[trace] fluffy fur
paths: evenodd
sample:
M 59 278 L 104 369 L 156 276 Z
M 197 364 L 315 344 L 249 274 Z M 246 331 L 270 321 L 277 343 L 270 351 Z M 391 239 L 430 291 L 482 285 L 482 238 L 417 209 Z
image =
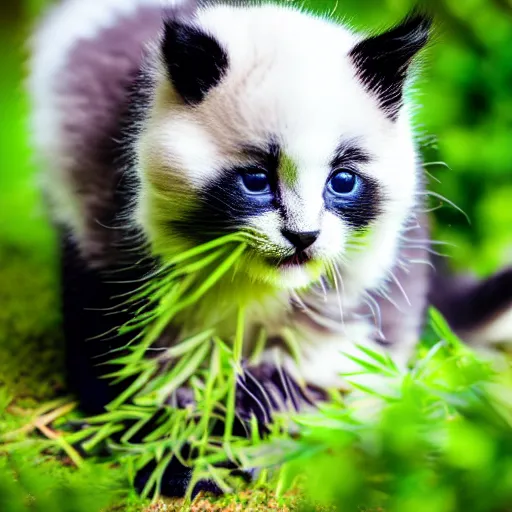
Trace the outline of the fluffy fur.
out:
M 261 370 L 278 364 L 290 376 L 311 388 L 344 387 L 340 373 L 352 370 L 350 361 L 341 353 L 354 351 L 356 343 L 390 351 L 401 365 L 407 362 L 423 324 L 430 280 L 428 223 L 424 216 L 422 172 L 405 94 L 414 58 L 427 42 L 431 21 L 415 14 L 384 34 L 367 38 L 329 20 L 286 6 L 209 3 L 198 7 L 188 2 L 160 5 L 158 0 L 67 1 L 51 12 L 34 39 L 33 70 L 30 83 L 34 105 L 34 141 L 42 161 L 44 187 L 56 222 L 63 234 L 65 328 L 71 369 L 78 391 L 91 410 L 101 410 L 113 391 L 97 385 L 99 371 L 94 362 L 99 350 L 84 341 L 120 324 L 125 318 L 107 319 L 101 309 L 111 306 L 114 296 L 131 291 L 126 283 L 144 275 L 149 267 L 138 264 L 143 257 L 151 267 L 207 239 L 234 231 L 251 232 L 255 240 L 237 268 L 192 311 L 171 326 L 162 343 L 169 343 L 216 323 L 225 338 L 233 335 L 235 309 L 242 303 L 248 307 L 247 349 L 251 347 L 260 328 L 265 326 L 272 342 L 253 371 L 274 386 L 274 372 Z M 129 275 L 122 285 L 110 284 L 104 276 L 123 268 Z M 285 340 L 291 334 L 301 348 L 298 362 L 289 354 Z M 103 350 L 127 342 L 123 338 L 103 344 Z M 505 292 L 499 306 L 511 299 Z

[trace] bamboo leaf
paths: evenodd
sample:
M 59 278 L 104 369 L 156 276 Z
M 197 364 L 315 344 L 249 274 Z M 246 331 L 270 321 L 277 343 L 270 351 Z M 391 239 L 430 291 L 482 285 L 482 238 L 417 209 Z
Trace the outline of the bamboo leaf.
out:
M 172 372 L 164 381 L 159 388 L 156 393 L 158 403 L 163 404 L 170 394 L 175 391 L 190 378 L 200 365 L 204 363 L 205 359 L 211 348 L 210 344 L 206 344 L 199 347 L 189 360 L 183 361 L 183 363 L 176 372 Z
M 165 353 L 166 357 L 172 359 L 177 358 L 186 354 L 195 349 L 199 345 L 209 339 L 212 338 L 215 331 L 211 329 L 200 333 L 166 350 Z

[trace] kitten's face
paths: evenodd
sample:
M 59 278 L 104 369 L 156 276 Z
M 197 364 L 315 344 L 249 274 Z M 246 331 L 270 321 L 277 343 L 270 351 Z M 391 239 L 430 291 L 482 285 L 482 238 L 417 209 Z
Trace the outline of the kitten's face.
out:
M 414 203 L 417 180 L 414 146 L 407 118 L 379 97 L 359 74 L 355 49 L 359 40 L 339 26 L 293 11 L 273 7 L 245 9 L 219 7 L 200 12 L 197 23 L 218 48 L 210 48 L 211 42 L 200 39 L 216 57 L 209 73 L 214 75 L 214 83 L 206 89 L 204 76 L 198 89 L 179 73 L 170 81 L 163 61 L 157 74 L 153 110 L 138 147 L 143 187 L 138 215 L 158 251 L 169 255 L 226 233 L 241 231 L 251 233 L 250 246 L 239 267 L 253 281 L 265 281 L 284 288 L 304 288 L 332 270 L 349 284 L 357 279 L 373 287 L 392 265 L 400 233 Z M 170 71 L 173 75 L 172 61 L 180 53 L 173 39 Z

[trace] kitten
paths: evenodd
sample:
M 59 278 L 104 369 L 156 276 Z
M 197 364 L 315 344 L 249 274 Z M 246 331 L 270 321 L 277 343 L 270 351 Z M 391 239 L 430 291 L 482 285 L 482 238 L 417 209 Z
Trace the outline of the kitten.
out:
M 329 19 L 287 5 L 207 3 L 196 5 L 190 0 L 162 5 L 160 0 L 68 0 L 52 10 L 35 35 L 30 86 L 32 92 L 34 140 L 44 170 L 43 185 L 54 221 L 61 233 L 64 324 L 70 381 L 87 412 L 100 412 L 119 390 L 100 377 L 106 352 L 130 342 L 127 335 L 86 343 L 130 320 L 131 310 L 113 316 L 104 313 L 116 304 L 114 297 L 129 294 L 152 269 L 187 249 L 231 232 L 250 232 L 252 242 L 236 268 L 188 313 L 170 326 L 160 344 L 170 344 L 213 325 L 228 340 L 234 333 L 236 312 L 242 303 L 247 309 L 245 346 L 249 352 L 261 327 L 271 340 L 259 361 L 240 382 L 239 403 L 242 418 L 257 412 L 258 382 L 270 396 L 293 395 L 294 408 L 315 401 L 327 387 L 346 387 L 340 374 L 355 369 L 344 353 L 354 353 L 357 344 L 389 352 L 400 365 L 407 364 L 424 322 L 430 284 L 429 229 L 425 215 L 423 170 L 412 125 L 407 89 L 412 81 L 415 57 L 428 42 L 432 20 L 415 12 L 381 35 L 359 35 Z M 298 359 L 290 354 L 284 339 L 292 334 L 300 351 Z

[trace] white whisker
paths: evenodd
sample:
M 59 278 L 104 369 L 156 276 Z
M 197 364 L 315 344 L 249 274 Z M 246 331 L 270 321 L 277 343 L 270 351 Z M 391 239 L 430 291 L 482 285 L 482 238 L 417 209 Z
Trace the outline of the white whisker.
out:
M 335 14 L 339 4 L 339 2 L 340 1 L 336 0 L 335 4 L 332 10 L 330 11 L 329 16 L 331 16 L 331 18 Z
M 435 161 L 433 162 L 427 162 L 422 164 L 423 167 L 433 167 L 435 166 L 440 167 L 444 167 L 449 170 L 451 171 L 452 169 L 446 162 L 440 161 Z
M 345 328 L 344 319 L 343 309 L 342 298 L 341 294 L 343 290 L 340 290 L 339 287 L 336 275 L 337 274 L 341 281 L 341 286 L 343 289 L 343 282 L 341 278 L 341 275 L 335 263 L 332 263 L 332 270 L 336 293 L 338 304 L 340 316 L 340 320 L 343 329 Z
M 430 191 L 425 191 L 420 193 L 420 195 L 425 196 L 429 196 L 434 197 L 446 203 L 463 215 L 466 219 L 469 225 L 470 223 L 471 226 L 471 221 L 467 213 L 465 212 L 453 202 L 448 199 L 440 194 L 436 192 Z
M 434 265 L 430 260 L 414 259 L 409 259 L 409 263 L 416 264 L 421 264 L 426 265 L 435 270 L 435 266 Z
M 391 298 L 391 296 L 386 290 L 382 289 L 378 289 L 377 292 L 379 295 L 393 305 L 400 313 L 404 313 L 403 309 Z
M 425 169 L 425 174 L 431 179 L 438 183 L 439 184 L 441 184 L 441 180 L 436 177 L 431 173 L 426 170 Z
M 369 293 L 365 293 L 366 300 L 365 301 L 366 305 L 368 306 L 372 313 L 375 326 L 379 335 L 380 335 L 384 338 L 382 331 L 382 319 L 381 314 L 380 307 L 376 300 Z
M 392 279 L 399 289 L 404 297 L 406 301 L 409 306 L 412 306 L 411 302 L 405 290 L 400 282 L 396 276 L 391 270 L 389 273 L 390 274 Z

